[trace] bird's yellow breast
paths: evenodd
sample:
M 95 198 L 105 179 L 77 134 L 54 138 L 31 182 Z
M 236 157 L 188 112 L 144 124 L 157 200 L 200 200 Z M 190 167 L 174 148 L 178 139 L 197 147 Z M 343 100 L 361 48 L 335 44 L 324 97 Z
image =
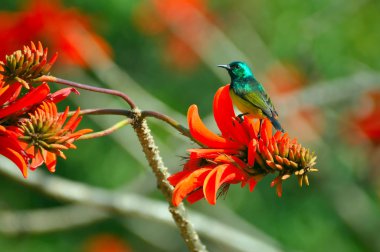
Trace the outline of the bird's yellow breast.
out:
M 250 115 L 247 115 L 256 118 L 263 119 L 266 117 L 263 113 L 262 110 L 255 106 L 251 103 L 243 99 L 237 95 L 235 93 L 231 88 L 229 91 L 230 92 L 230 96 L 235 106 L 243 113 L 247 113 Z

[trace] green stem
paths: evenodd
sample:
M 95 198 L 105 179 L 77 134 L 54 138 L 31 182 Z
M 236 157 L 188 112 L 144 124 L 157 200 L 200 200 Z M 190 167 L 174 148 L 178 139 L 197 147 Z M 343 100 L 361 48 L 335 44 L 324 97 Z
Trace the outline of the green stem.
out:
M 84 140 L 96 138 L 101 137 L 108 135 L 125 126 L 132 123 L 133 121 L 133 120 L 128 118 L 121 121 L 106 129 L 105 130 L 92 133 L 83 135 L 76 140 Z

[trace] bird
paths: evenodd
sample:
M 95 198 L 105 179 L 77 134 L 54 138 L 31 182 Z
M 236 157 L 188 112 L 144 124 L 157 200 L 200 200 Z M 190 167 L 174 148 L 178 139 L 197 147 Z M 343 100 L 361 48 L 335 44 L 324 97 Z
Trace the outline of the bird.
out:
M 218 67 L 225 68 L 231 78 L 231 81 L 229 91 L 232 101 L 235 105 L 242 113 L 238 115 L 238 116 L 242 122 L 242 117 L 246 115 L 260 120 L 260 130 L 261 128 L 262 120 L 268 117 L 275 129 L 285 133 L 278 119 L 278 114 L 271 101 L 262 84 L 257 80 L 249 67 L 246 63 L 239 61 L 235 61 L 225 65 L 218 65 Z

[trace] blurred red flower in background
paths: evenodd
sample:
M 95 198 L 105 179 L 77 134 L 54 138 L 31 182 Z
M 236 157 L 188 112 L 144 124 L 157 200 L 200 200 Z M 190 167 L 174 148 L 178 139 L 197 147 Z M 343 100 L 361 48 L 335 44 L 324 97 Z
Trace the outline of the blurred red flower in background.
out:
M 360 107 L 360 113 L 354 112 L 352 116 L 354 120 L 354 122 L 358 127 L 358 128 L 362 133 L 366 137 L 371 140 L 374 144 L 379 145 L 380 143 L 380 92 L 376 91 L 366 93 L 362 99 L 363 103 Z
M 301 68 L 289 63 L 280 64 L 274 64 L 267 70 L 266 75 L 267 80 L 265 85 L 268 85 L 273 96 L 278 96 L 284 99 L 290 99 L 288 100 L 296 99 L 298 94 L 302 92 L 303 89 L 307 89 L 308 80 L 306 75 L 303 72 Z M 291 111 L 291 116 L 283 117 L 284 124 L 288 125 L 288 129 L 297 129 L 302 128 L 303 130 L 297 133 L 299 139 L 306 141 L 312 141 L 318 139 L 324 128 L 324 124 L 325 120 L 322 112 L 319 107 L 309 107 L 306 109 L 299 105 L 294 111 Z
M 311 171 L 318 171 L 314 168 L 316 156 L 308 150 L 304 148 L 295 140 L 290 140 L 287 134 L 283 134 L 279 131 L 272 135 L 272 126 L 269 120 L 265 120 L 260 130 L 261 138 L 258 138 L 259 126 L 259 121 L 245 116 L 242 122 L 236 117 L 229 93 L 229 84 L 217 90 L 214 100 L 214 114 L 215 120 L 221 132 L 221 137 L 206 128 L 199 116 L 197 106 L 193 104 L 188 110 L 188 120 L 190 132 L 193 138 L 203 145 L 203 148 L 189 150 L 190 156 L 182 171 L 172 175 L 167 179 L 175 188 L 173 193 L 172 202 L 176 207 L 185 198 L 192 203 L 204 198 L 211 204 L 215 204 L 219 188 L 222 188 L 221 193 L 228 189 L 229 184 L 241 183 L 242 187 L 249 183 L 249 190 L 253 190 L 257 182 L 270 173 L 278 173 L 277 177 L 272 181 L 271 186 L 276 186 L 277 195 L 282 196 L 282 181 L 288 179 L 293 173 L 297 176 L 300 187 L 304 183 L 309 185 L 307 173 Z
M 176 34 L 175 30 L 180 29 L 195 43 L 202 44 L 205 38 L 200 31 L 202 31 L 202 23 L 199 22 L 197 15 L 201 14 L 209 20 L 212 20 L 214 15 L 208 8 L 206 0 L 150 0 L 139 5 L 135 12 L 135 23 L 142 32 L 148 35 L 164 35 L 166 40 L 164 54 L 172 65 L 181 69 L 190 69 L 197 65 L 199 61 L 199 57 L 194 53 L 193 49 Z
M 267 80 L 266 84 L 271 86 L 275 86 L 275 92 L 281 94 L 294 91 L 304 87 L 307 83 L 307 79 L 306 77 L 299 68 L 292 64 L 286 63 L 288 64 L 280 64 L 282 65 L 276 64 L 272 65 L 266 72 L 266 76 Z
M 82 58 L 75 44 L 75 39 L 69 31 L 79 24 L 82 28 L 86 29 L 91 36 L 93 40 L 97 42 L 106 52 L 111 52 L 106 42 L 92 30 L 86 15 L 75 9 L 68 9 L 62 6 L 59 0 L 30 0 L 25 5 L 22 11 L 16 12 L 4 12 L 0 13 L 0 38 L 2 49 L 0 53 L 0 61 L 7 54 L 9 54 L 31 41 L 42 41 L 50 47 L 51 49 L 60 53 L 62 62 L 82 66 L 86 66 L 85 62 Z
M 121 238 L 113 234 L 98 234 L 89 238 L 86 242 L 84 246 L 84 252 L 131 252 L 132 250 L 128 244 Z

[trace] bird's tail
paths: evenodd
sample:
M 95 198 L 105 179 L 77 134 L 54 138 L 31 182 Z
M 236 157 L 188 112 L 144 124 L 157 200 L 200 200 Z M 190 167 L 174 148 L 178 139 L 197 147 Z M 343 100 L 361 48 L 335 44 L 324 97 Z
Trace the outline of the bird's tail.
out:
M 284 133 L 285 132 L 281 125 L 277 119 L 277 117 L 273 116 L 272 117 L 268 117 L 270 120 L 275 129 L 280 131 Z

